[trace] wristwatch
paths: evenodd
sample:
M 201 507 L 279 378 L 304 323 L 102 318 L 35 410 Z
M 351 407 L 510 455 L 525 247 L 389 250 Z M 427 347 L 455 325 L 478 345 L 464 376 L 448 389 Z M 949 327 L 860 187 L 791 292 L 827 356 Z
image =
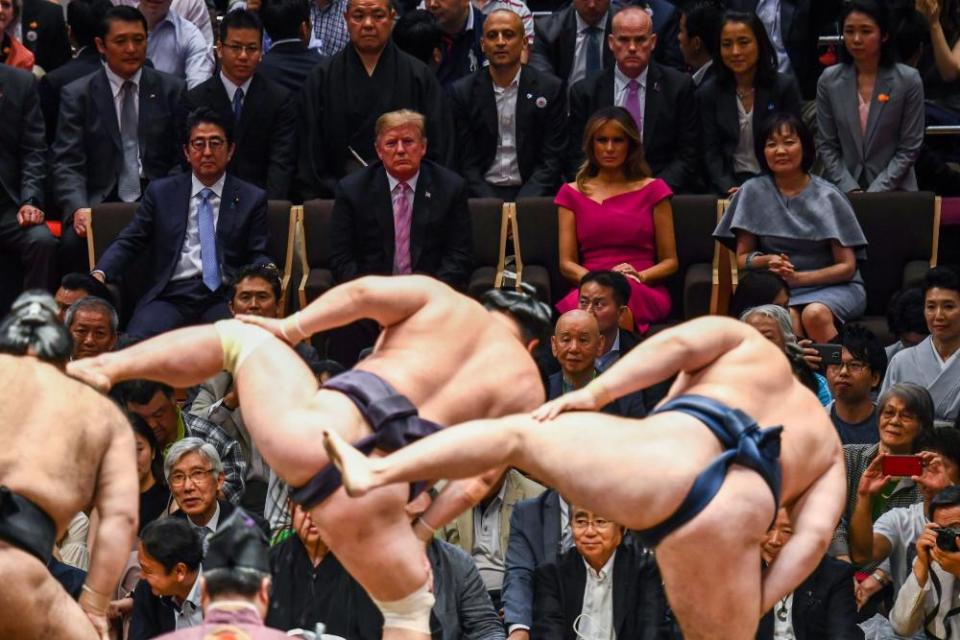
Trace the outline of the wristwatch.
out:
M 745 268 L 749 270 L 754 268 L 752 264 L 753 260 L 758 257 L 764 255 L 761 251 L 754 251 L 747 255 L 745 262 Z
M 880 570 L 876 570 L 870 575 L 874 579 L 882 586 L 886 584 L 886 577 Z

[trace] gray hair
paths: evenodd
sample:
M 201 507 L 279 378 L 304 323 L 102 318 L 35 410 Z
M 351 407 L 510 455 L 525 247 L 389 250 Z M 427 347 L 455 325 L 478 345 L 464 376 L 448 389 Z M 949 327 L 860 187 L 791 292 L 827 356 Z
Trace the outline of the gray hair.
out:
M 765 316 L 777 322 L 787 344 L 797 343 L 797 339 L 793 329 L 792 321 L 789 312 L 781 306 L 772 304 L 766 304 L 749 308 L 742 313 L 739 319 L 745 323 L 750 316 L 757 314 Z
M 921 431 L 928 431 L 934 428 L 935 413 L 934 406 L 930 393 L 925 387 L 916 384 L 903 382 L 894 384 L 880 394 L 877 404 L 877 415 L 881 414 L 887 403 L 894 397 L 902 401 L 908 410 L 916 414 Z
M 116 310 L 109 302 L 102 298 L 95 296 L 87 296 L 75 302 L 67 309 L 64 319 L 64 325 L 69 329 L 76 315 L 80 311 L 99 311 L 107 315 L 110 321 L 110 326 L 112 334 L 116 335 L 119 327 L 119 318 Z
M 193 437 L 186 437 L 171 446 L 164 459 L 164 476 L 168 483 L 172 468 L 181 458 L 190 453 L 196 452 L 210 465 L 214 474 L 219 474 L 223 472 L 223 464 L 217 451 L 213 445 L 199 438 Z

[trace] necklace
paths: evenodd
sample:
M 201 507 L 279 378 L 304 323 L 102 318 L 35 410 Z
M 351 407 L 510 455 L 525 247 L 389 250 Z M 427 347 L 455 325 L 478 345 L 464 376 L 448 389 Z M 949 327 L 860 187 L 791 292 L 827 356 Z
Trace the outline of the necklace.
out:
M 777 619 L 782 622 L 786 622 L 788 617 L 787 600 L 790 596 L 789 594 L 780 600 L 780 604 L 776 612 Z
M 741 101 L 748 96 L 753 95 L 755 91 L 755 89 L 751 87 L 749 90 L 743 91 L 737 90 L 736 93 L 737 96 Z

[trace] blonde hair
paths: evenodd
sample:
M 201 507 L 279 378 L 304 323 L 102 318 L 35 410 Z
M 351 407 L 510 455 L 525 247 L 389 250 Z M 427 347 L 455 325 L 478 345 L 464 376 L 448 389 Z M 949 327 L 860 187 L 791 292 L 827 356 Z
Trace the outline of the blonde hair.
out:
M 422 138 L 426 139 L 425 116 L 415 111 L 407 109 L 402 109 L 382 114 L 377 120 L 375 126 L 375 134 L 378 139 L 385 130 L 408 125 L 413 125 L 418 129 Z
M 595 177 L 599 174 L 599 164 L 597 160 L 593 142 L 598 131 L 608 123 L 615 123 L 628 138 L 628 151 L 623 167 L 625 178 L 630 181 L 651 177 L 653 173 L 646 161 L 639 131 L 630 113 L 621 107 L 608 107 L 599 110 L 589 119 L 585 127 L 582 146 L 585 159 L 576 175 L 577 188 L 582 193 L 589 193 L 586 184 L 587 179 Z

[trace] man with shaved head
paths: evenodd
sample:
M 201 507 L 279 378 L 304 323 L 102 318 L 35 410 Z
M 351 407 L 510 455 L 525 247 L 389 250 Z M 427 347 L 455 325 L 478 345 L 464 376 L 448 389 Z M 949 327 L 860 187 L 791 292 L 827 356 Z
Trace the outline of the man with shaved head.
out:
M 565 129 L 565 98 L 562 81 L 552 75 L 521 63 L 525 40 L 521 17 L 510 9 L 496 9 L 488 15 L 484 24 L 481 43 L 489 65 L 454 83 L 450 91 L 461 174 L 467 179 L 471 197 L 496 197 L 513 202 L 519 197 L 552 196 L 559 186 L 562 156 L 566 142 Z
M 698 132 L 698 121 L 693 80 L 686 74 L 653 61 L 654 50 L 662 45 L 654 31 L 652 18 L 643 8 L 631 6 L 622 9 L 614 15 L 607 44 L 616 62 L 599 74 L 588 77 L 572 86 L 570 93 L 570 107 L 568 172 L 573 173 L 583 160 L 582 140 L 585 123 L 594 112 L 603 107 L 621 106 L 631 113 L 641 134 L 646 159 L 656 177 L 663 179 L 675 193 L 690 189 L 696 180 Z

